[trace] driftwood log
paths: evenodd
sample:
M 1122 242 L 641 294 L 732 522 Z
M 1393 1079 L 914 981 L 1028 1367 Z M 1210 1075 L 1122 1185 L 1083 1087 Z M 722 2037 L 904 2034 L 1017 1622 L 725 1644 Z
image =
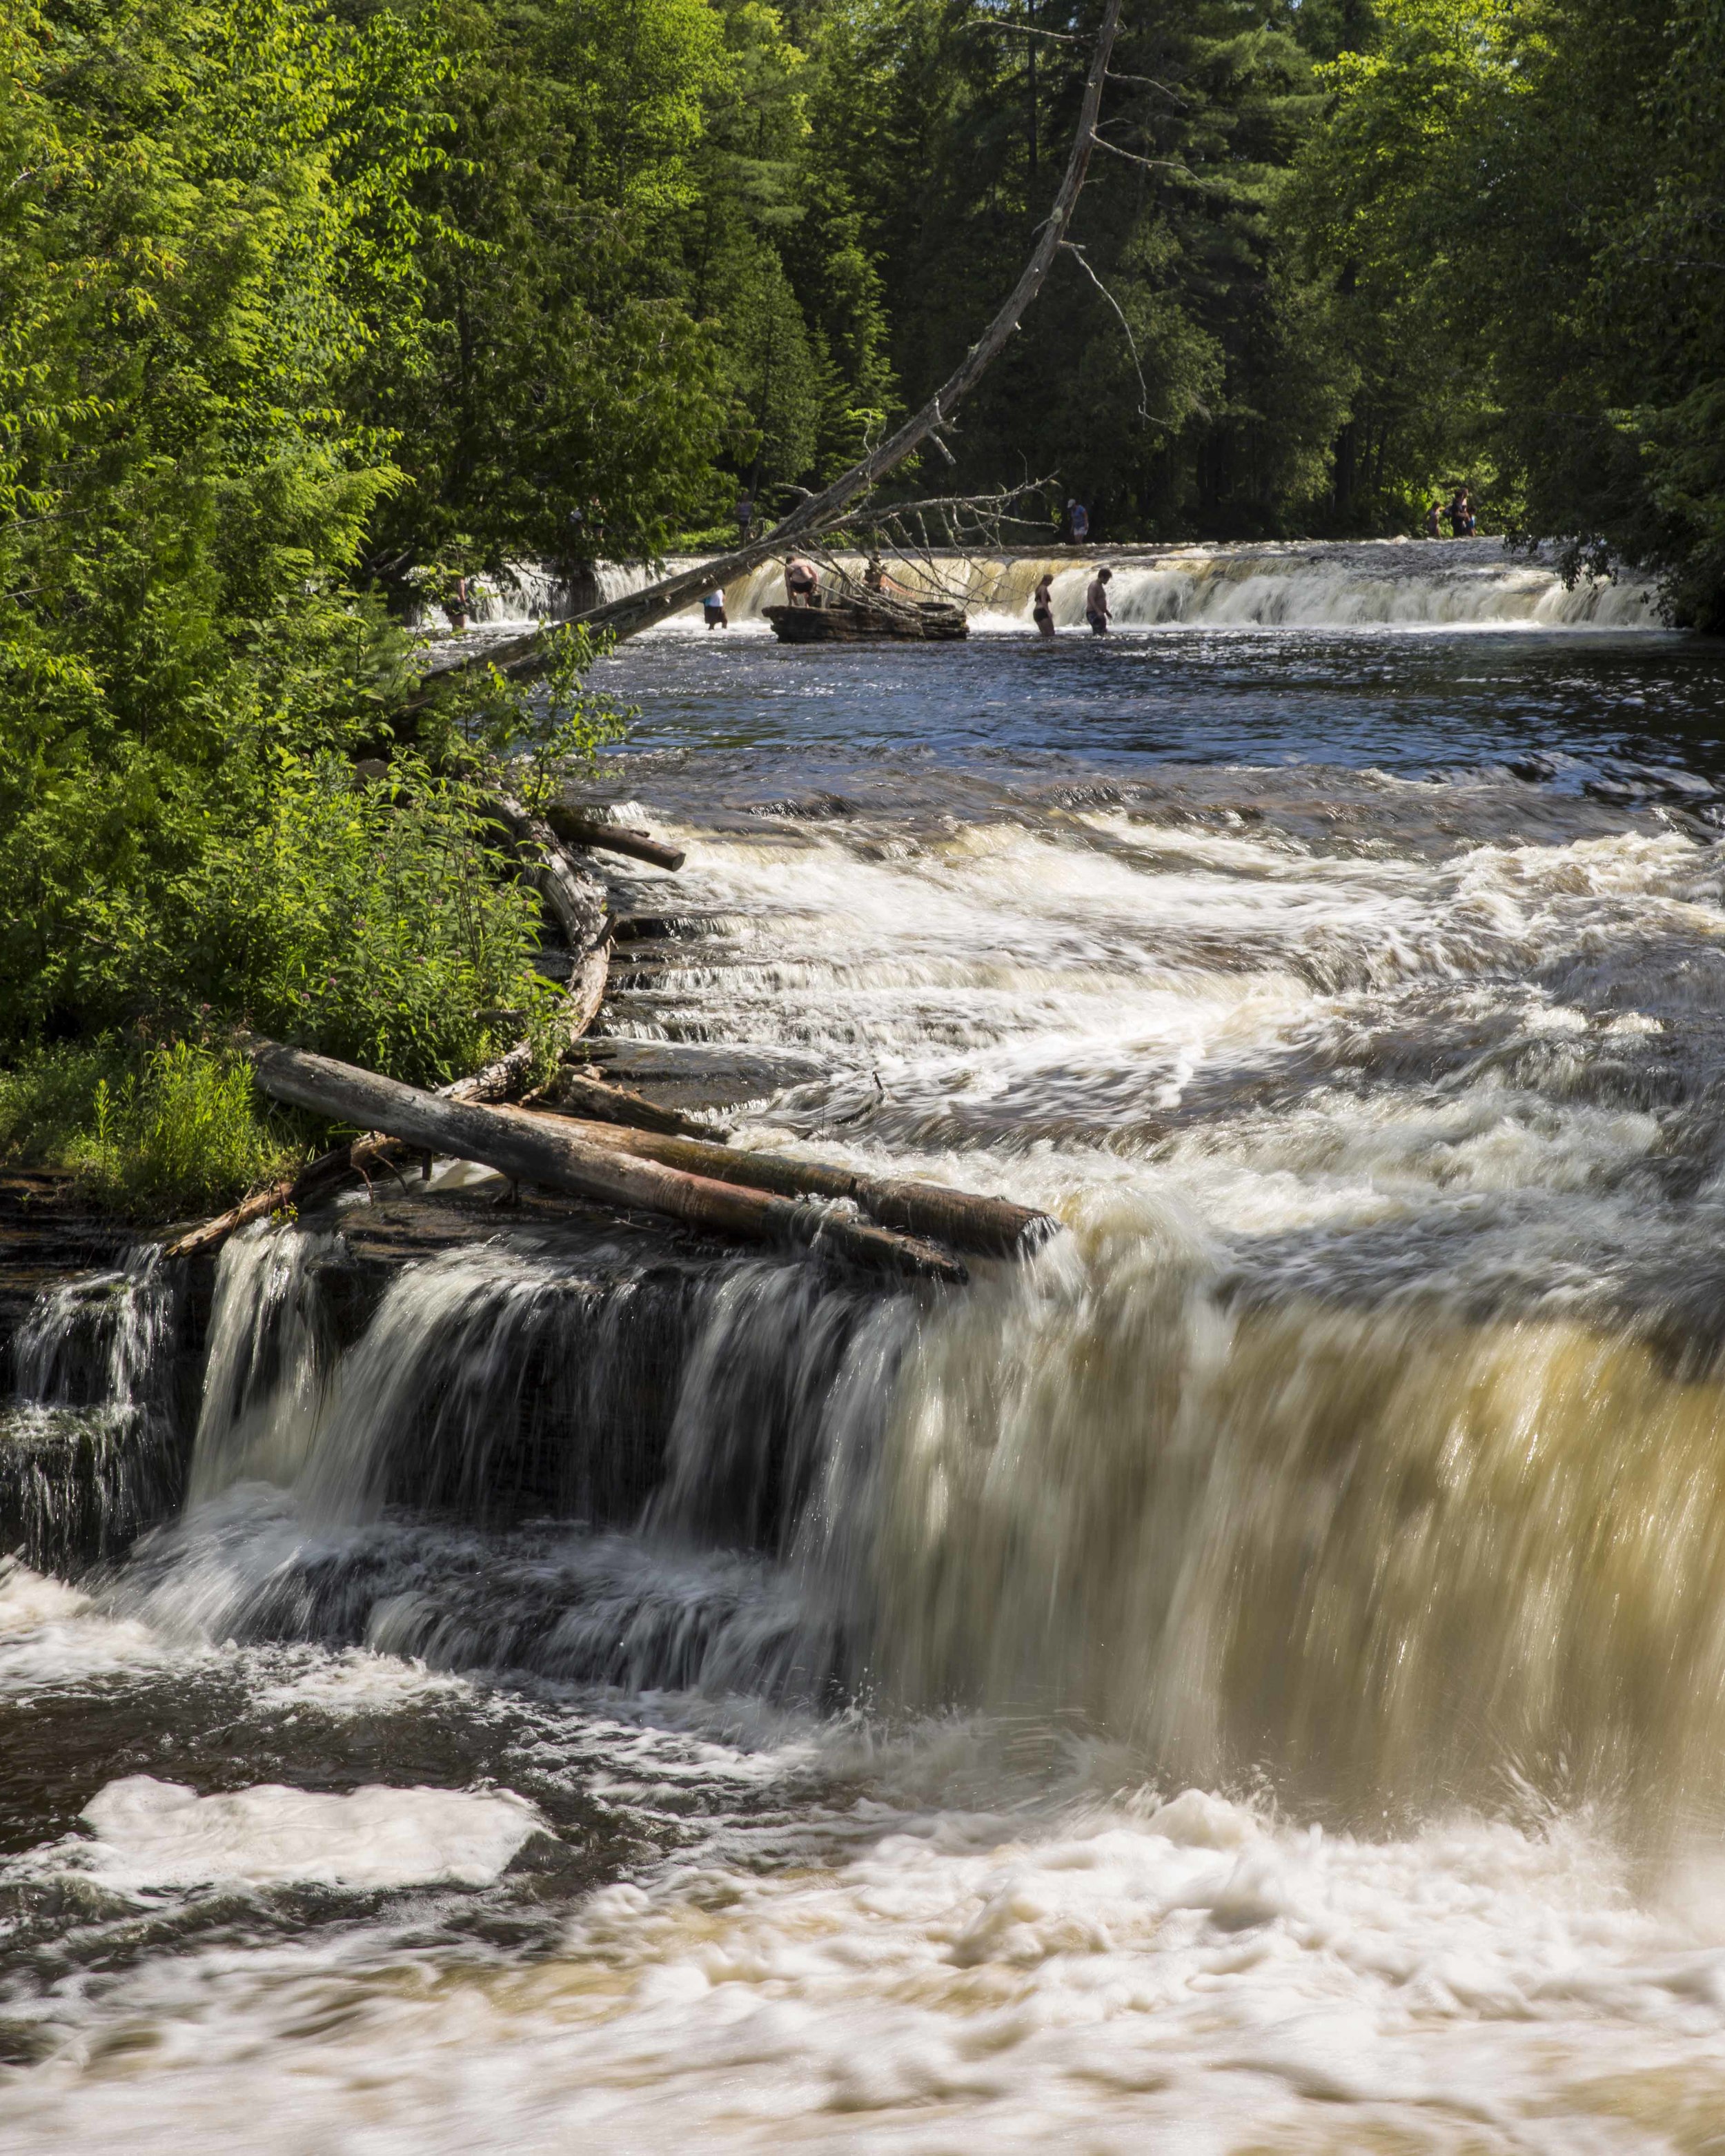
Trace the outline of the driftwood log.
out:
M 274 1098 L 395 1137 L 411 1147 L 473 1160 L 517 1180 L 611 1205 L 653 1211 L 729 1235 L 768 1243 L 792 1242 L 824 1249 L 871 1268 L 958 1283 L 967 1277 L 962 1263 L 933 1245 L 800 1199 L 784 1198 L 690 1173 L 631 1153 L 612 1142 L 609 1130 L 600 1141 L 567 1127 L 560 1118 L 512 1108 L 450 1101 L 339 1061 L 272 1043 L 254 1041 L 247 1049 L 257 1084 Z
M 603 886 L 577 865 L 549 824 L 511 796 L 500 792 L 490 799 L 490 814 L 511 837 L 524 879 L 532 886 L 562 929 L 572 953 L 580 954 L 594 947 L 604 932 L 607 896 Z
M 544 821 L 561 840 L 569 844 L 637 859 L 674 872 L 684 865 L 685 852 L 635 828 L 615 824 L 593 811 L 554 801 L 544 811 Z
M 634 1089 L 566 1067 L 524 1104 L 547 1106 L 597 1121 L 670 1136 L 683 1135 L 711 1140 L 728 1136 L 726 1127 L 656 1103 Z
M 852 1169 L 775 1153 L 735 1148 L 697 1138 L 574 1121 L 573 1128 L 588 1139 L 685 1173 L 788 1196 L 814 1196 L 852 1201 L 881 1224 L 917 1237 L 934 1238 L 969 1252 L 1002 1256 L 1024 1255 L 1058 1230 L 1051 1217 L 999 1198 L 985 1197 L 916 1179 L 875 1176 Z

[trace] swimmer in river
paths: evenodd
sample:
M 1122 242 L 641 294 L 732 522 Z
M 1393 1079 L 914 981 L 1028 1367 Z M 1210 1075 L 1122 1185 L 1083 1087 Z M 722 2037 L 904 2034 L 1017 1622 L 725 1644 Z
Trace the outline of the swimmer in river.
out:
M 792 557 L 785 565 L 785 579 L 788 603 L 793 606 L 814 605 L 819 588 L 819 572 L 814 565 L 803 557 Z
M 1033 597 L 1033 619 L 1040 635 L 1045 638 L 1054 638 L 1055 631 L 1051 600 L 1053 572 L 1045 572 L 1036 585 Z
M 1101 567 L 1086 590 L 1086 619 L 1092 634 L 1100 635 L 1107 634 L 1111 619 L 1107 588 L 1111 580 L 1111 569 Z

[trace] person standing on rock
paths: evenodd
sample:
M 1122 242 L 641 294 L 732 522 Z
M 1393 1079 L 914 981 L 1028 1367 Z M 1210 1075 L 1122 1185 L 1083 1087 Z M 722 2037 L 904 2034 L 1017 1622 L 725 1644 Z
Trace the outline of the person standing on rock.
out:
M 1425 517 L 1425 535 L 1428 538 L 1440 539 L 1443 536 L 1441 526 L 1442 509 L 1438 498 L 1435 495 L 1430 501 Z
M 1111 618 L 1107 588 L 1111 580 L 1111 570 L 1106 567 L 1099 569 L 1086 591 L 1086 620 L 1092 634 L 1101 635 L 1107 634 Z
M 1087 506 L 1075 498 L 1068 501 L 1067 511 L 1072 543 L 1081 545 L 1086 543 L 1089 536 L 1089 524 Z
M 1055 634 L 1052 609 L 1052 586 L 1054 579 L 1052 572 L 1045 572 L 1034 588 L 1033 598 L 1033 619 L 1039 634 L 1044 638 L 1052 639 Z
M 814 564 L 803 557 L 793 557 L 786 561 L 785 573 L 788 602 L 792 606 L 813 606 L 815 603 L 819 583 L 819 572 Z

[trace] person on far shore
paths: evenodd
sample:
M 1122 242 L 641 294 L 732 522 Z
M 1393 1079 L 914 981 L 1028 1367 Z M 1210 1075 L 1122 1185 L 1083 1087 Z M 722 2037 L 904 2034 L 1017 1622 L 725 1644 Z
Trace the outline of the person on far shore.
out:
M 1470 512 L 1466 488 L 1458 485 L 1447 511 L 1453 536 L 1459 539 L 1468 536 Z
M 1081 545 L 1086 543 L 1089 536 L 1089 522 L 1087 507 L 1081 502 L 1072 497 L 1067 502 L 1067 516 L 1072 543 Z
M 1086 590 L 1086 620 L 1092 634 L 1101 635 L 1107 634 L 1111 619 L 1107 588 L 1111 580 L 1111 570 L 1106 567 L 1100 569 Z
M 1052 572 L 1045 572 L 1034 588 L 1033 598 L 1033 619 L 1040 636 L 1050 639 L 1055 634 L 1051 598 L 1054 578 Z
M 701 602 L 705 625 L 707 630 L 729 628 L 724 592 L 721 587 L 716 586 L 704 595 Z
M 735 515 L 738 528 L 738 544 L 745 547 L 750 540 L 754 521 L 755 511 L 752 496 L 747 490 L 739 496 L 735 507 Z
M 1440 539 L 1444 536 L 1441 528 L 1442 509 L 1438 498 L 1435 495 L 1430 501 L 1425 517 L 1425 536 L 1434 539 Z
M 804 557 L 793 557 L 786 561 L 785 578 L 788 604 L 792 606 L 813 606 L 816 602 L 819 580 L 818 569 Z

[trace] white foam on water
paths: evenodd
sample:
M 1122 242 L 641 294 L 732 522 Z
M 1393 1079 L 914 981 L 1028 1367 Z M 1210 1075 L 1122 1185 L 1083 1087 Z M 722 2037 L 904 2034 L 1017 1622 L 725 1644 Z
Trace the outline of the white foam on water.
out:
M 15 1558 L 0 1558 L 0 1696 L 21 1697 L 44 1690 L 83 1685 L 166 1664 L 172 1653 L 159 1635 L 144 1623 L 105 1616 L 86 1594 L 61 1581 L 33 1571 Z
M 338 1719 L 411 1710 L 433 1713 L 454 1702 L 471 1702 L 477 1695 L 472 1681 L 452 1672 L 430 1670 L 422 1660 L 394 1656 L 355 1646 L 334 1654 L 318 1649 L 284 1650 L 280 1659 L 292 1666 L 253 1691 L 252 1704 L 255 1709 L 311 1712 Z
M 495 1880 L 542 1821 L 535 1807 L 510 1791 L 475 1793 L 443 1789 L 368 1786 L 340 1795 L 270 1784 L 206 1797 L 183 1785 L 136 1774 L 106 1784 L 80 1814 L 95 1837 L 36 1853 L 36 1870 L 59 1866 L 131 1892 L 178 1888 L 234 1880 L 259 1887 L 317 1884 L 363 1892 L 439 1884 L 479 1887 Z
M 353 1941 L 162 1959 L 116 1979 L 76 2041 L 6 2092 L 12 2148 L 232 2146 L 239 2118 L 249 2150 L 337 2151 L 840 2148 L 872 2156 L 963 2149 L 1226 2152 L 1410 2149 L 1463 2156 L 1696 2148 L 1725 2091 L 1725 1939 L 1703 1909 L 1635 1892 L 1611 1847 L 1582 1820 L 1527 1830 L 1463 1818 L 1378 1842 L 1296 1828 L 1197 1789 L 1164 1804 L 1076 1804 L 1037 1824 L 952 1811 L 929 1817 L 860 1802 L 847 1853 L 773 1870 L 711 1860 L 593 1896 L 558 1952 L 531 1966 L 364 1951 Z
M 1014 1194 L 1071 1216 L 1090 1188 L 1136 1180 L 1156 1200 L 1181 1191 L 1226 1233 L 1389 1216 L 1461 1192 L 1595 1191 L 1650 1152 L 1658 1126 L 1650 1113 L 1519 1093 L 1485 1063 L 1440 1099 L 1410 1084 L 1324 1096 L 1320 1071 L 1306 1101 L 1201 1125 L 1151 1168 L 1139 1156 L 1196 1085 L 1276 1067 L 1310 1050 L 1346 1069 L 1360 1045 L 1420 1021 L 1421 999 L 1440 992 L 1458 1021 L 1491 1028 L 1511 1014 L 1525 1040 L 1587 1031 L 1593 1021 L 1538 979 L 1571 962 L 1630 1000 L 1640 987 L 1628 936 L 1675 937 L 1707 954 L 1725 932 L 1718 854 L 1682 834 L 1634 832 L 1553 845 L 1483 844 L 1427 862 L 1375 849 L 1319 854 L 1286 834 L 1199 831 L 1099 810 L 1065 826 L 976 825 L 883 860 L 817 826 L 787 839 L 710 839 L 692 850 L 690 904 L 758 921 L 724 966 L 670 968 L 652 998 L 615 1015 L 619 1033 L 677 1038 L 696 1012 L 696 1036 L 808 1055 L 909 1115 L 998 1109 Z M 853 1160 L 1001 1188 L 999 1155 L 905 1140 L 848 1147 Z M 1096 1139 L 1030 1140 L 1041 1101 L 1096 1121 Z M 1607 1024 L 1649 1031 L 1661 1021 L 1633 1009 L 1606 1012 Z M 1136 1120 L 1144 1139 L 1098 1150 L 1105 1132 Z M 759 1118 L 782 1142 L 783 1116 L 769 1103 Z

